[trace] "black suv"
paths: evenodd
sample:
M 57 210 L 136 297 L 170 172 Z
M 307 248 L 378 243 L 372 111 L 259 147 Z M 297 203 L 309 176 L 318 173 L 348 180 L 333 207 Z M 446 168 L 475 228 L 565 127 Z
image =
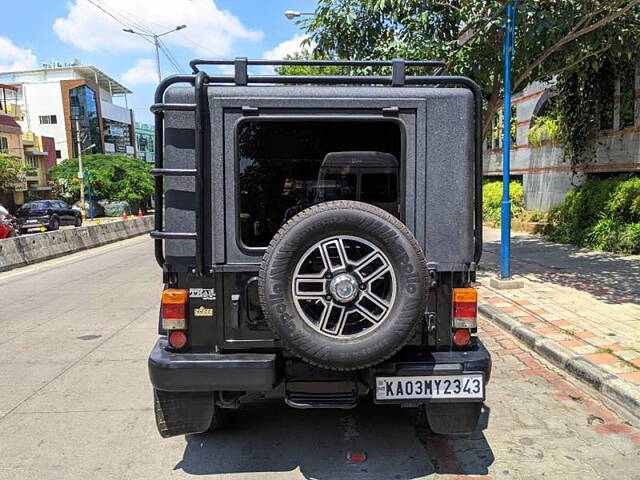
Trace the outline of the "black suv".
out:
M 39 200 L 25 203 L 18 209 L 16 214 L 18 227 L 21 233 L 25 233 L 30 229 L 44 227 L 48 230 L 56 230 L 62 225 L 73 225 L 77 227 L 82 226 L 82 216 L 80 211 L 72 208 L 66 202 L 59 200 Z
M 252 61 L 242 58 L 224 61 L 192 60 L 193 74 L 171 76 L 160 83 L 151 109 L 156 121 L 156 179 L 155 253 L 165 284 L 160 307 L 159 338 L 149 357 L 149 371 L 154 390 L 157 427 L 163 437 L 218 429 L 228 409 L 240 409 L 246 394 L 280 395 L 293 408 L 352 408 L 365 398 L 382 405 L 395 404 L 421 409 L 433 432 L 445 434 L 470 434 L 477 426 L 491 369 L 491 357 L 475 334 L 477 329 L 477 294 L 473 286 L 482 245 L 481 176 L 481 94 L 476 84 L 467 78 L 441 75 L 444 63 L 428 61 Z M 366 76 L 248 76 L 248 65 L 339 65 L 349 69 L 369 67 L 389 74 Z M 205 65 L 234 65 L 234 75 L 210 75 L 200 69 Z M 434 75 L 406 76 L 404 68 L 435 69 Z

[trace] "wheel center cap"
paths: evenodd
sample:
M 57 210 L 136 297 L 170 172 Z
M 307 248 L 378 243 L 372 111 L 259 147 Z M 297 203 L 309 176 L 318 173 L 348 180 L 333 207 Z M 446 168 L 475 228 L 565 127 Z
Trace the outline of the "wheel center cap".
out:
M 343 303 L 351 302 L 358 294 L 358 283 L 352 275 L 345 273 L 341 273 L 332 278 L 329 285 L 329 291 L 336 301 Z

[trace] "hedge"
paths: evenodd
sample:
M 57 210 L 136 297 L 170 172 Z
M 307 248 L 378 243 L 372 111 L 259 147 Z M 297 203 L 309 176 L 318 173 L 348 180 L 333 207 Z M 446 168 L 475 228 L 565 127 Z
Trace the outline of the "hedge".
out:
M 486 180 L 483 184 L 483 215 L 484 221 L 497 226 L 501 224 L 501 210 L 503 182 L 500 180 Z M 510 192 L 511 210 L 512 218 L 518 218 L 524 213 L 524 192 L 522 184 L 518 181 L 510 181 Z
M 628 254 L 640 253 L 640 176 L 625 175 L 605 179 L 591 178 L 581 185 L 570 191 L 562 204 L 549 211 L 546 235 L 549 239 L 563 243 L 569 243 L 588 248 Z

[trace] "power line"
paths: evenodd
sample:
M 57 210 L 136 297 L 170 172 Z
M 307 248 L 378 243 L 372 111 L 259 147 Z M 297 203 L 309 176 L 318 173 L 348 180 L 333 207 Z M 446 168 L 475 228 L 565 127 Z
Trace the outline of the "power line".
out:
M 117 13 L 108 10 L 107 8 L 100 4 L 100 0 L 86 0 L 91 4 L 126 28 L 122 29 L 126 32 L 138 35 L 154 45 L 156 50 L 156 67 L 159 81 L 161 80 L 160 65 L 160 61 L 158 53 L 160 49 L 172 65 L 176 72 L 180 72 L 180 67 L 168 48 L 159 38 L 159 37 L 187 27 L 184 25 L 178 25 L 175 29 L 159 34 L 154 33 L 143 23 L 132 19 L 111 6 L 109 7 Z M 134 31 L 136 29 L 141 31 Z
M 190 38 L 185 32 L 180 32 L 176 34 L 188 42 L 197 47 L 208 52 L 213 55 L 217 55 L 217 53 L 212 50 L 208 47 Z M 129 19 L 136 19 L 142 27 L 139 27 L 140 30 L 147 30 L 147 33 L 152 33 L 151 29 L 148 28 L 141 17 L 134 14 L 129 11 L 123 10 L 120 11 L 128 14 Z M 158 28 L 163 29 L 168 27 L 165 25 L 161 25 L 148 19 L 143 19 L 148 23 Z M 115 10 L 115 8 L 111 6 L 111 8 Z
M 158 41 L 161 49 L 170 62 L 173 66 L 177 73 L 179 73 L 181 69 L 177 61 L 163 41 L 159 39 Z

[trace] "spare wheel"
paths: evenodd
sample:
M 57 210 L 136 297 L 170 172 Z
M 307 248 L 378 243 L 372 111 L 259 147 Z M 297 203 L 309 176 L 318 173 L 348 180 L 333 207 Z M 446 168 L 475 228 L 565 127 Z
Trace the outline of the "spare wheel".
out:
M 273 238 L 266 251 L 260 268 L 259 287 L 261 305 L 268 323 L 286 348 L 309 363 L 328 369 L 353 370 L 376 364 L 395 354 L 410 338 L 425 312 L 427 271 L 425 258 L 416 240 L 404 224 L 382 209 L 356 201 L 334 201 L 319 204 L 306 209 L 284 224 Z

